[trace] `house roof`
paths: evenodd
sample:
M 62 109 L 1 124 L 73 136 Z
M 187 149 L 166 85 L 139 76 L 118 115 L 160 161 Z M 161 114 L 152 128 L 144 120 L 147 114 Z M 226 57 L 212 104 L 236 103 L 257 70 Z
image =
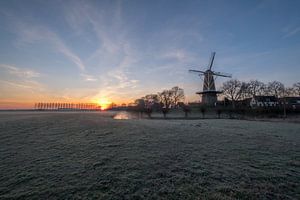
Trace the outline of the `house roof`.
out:
M 283 102 L 284 101 L 285 101 L 291 104 L 300 104 L 299 101 L 300 103 L 300 97 L 285 97 L 285 99 L 281 98 L 279 100 Z
M 253 98 L 257 101 L 262 102 L 277 102 L 278 101 L 276 97 L 274 96 L 256 96 Z

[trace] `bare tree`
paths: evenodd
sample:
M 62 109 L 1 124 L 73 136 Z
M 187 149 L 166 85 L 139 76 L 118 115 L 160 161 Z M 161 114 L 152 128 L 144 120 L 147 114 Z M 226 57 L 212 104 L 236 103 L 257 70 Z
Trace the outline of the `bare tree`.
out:
M 145 103 L 145 107 L 148 108 L 152 108 L 152 107 L 155 103 L 159 103 L 159 96 L 156 94 L 149 94 L 144 97 L 141 98 L 143 99 Z
M 295 95 L 300 96 L 300 82 L 296 83 L 293 85 L 293 86 L 295 93 Z
M 179 86 L 176 86 L 171 89 L 171 90 L 173 94 L 172 93 L 173 97 L 173 102 L 171 103 L 173 103 L 175 107 L 179 106 L 177 105 L 180 100 L 184 100 L 185 96 L 184 95 L 184 91 L 183 89 L 178 87 Z
M 248 90 L 251 95 L 252 96 L 263 95 L 265 90 L 266 86 L 264 83 L 257 80 L 251 80 L 249 83 L 249 85 Z
M 285 88 L 284 92 L 284 96 L 289 97 L 295 96 L 296 92 L 294 88 L 292 87 L 287 87 L 289 88 Z
M 278 98 L 279 97 L 283 96 L 284 94 L 284 84 L 278 81 L 272 81 L 274 82 L 269 82 L 267 87 L 268 89 L 268 93 L 269 95 L 273 95 Z
M 145 110 L 145 103 L 144 99 L 136 99 L 134 103 L 135 103 L 135 109 L 138 113 L 139 111 L 139 117 L 142 117 L 143 113 Z
M 164 116 L 164 118 L 166 118 L 166 114 L 169 112 L 170 108 L 173 103 L 173 90 L 164 90 L 163 92 L 159 93 L 158 94 L 159 99 L 161 106 L 161 110 Z
M 250 92 L 249 87 L 250 86 L 249 83 L 243 82 L 241 82 L 241 86 L 240 91 L 241 95 L 240 93 L 240 99 L 244 99 L 248 98 L 252 96 Z
M 169 109 L 173 102 L 173 91 L 171 90 L 164 90 L 163 92 L 159 93 L 158 94 L 159 100 L 163 105 L 163 107 Z
M 228 99 L 232 101 L 232 107 L 235 108 L 235 101 L 239 100 L 241 98 L 242 90 L 242 84 L 239 80 L 235 79 L 231 79 L 231 80 L 224 82 L 222 87 L 224 94 Z

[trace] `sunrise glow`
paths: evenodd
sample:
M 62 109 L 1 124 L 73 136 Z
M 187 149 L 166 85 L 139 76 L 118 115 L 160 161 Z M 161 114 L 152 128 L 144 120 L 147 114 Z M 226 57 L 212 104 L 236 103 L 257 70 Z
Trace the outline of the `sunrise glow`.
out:
M 101 107 L 101 110 L 104 110 L 108 109 L 111 103 L 108 99 L 104 98 L 100 98 L 97 102 Z

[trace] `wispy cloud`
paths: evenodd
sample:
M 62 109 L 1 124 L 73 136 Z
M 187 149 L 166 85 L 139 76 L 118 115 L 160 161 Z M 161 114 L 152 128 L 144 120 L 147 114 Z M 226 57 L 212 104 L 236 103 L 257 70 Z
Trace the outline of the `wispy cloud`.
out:
M 25 68 L 21 68 L 16 66 L 5 64 L 0 64 L 0 70 L 1 74 L 0 79 L 0 101 L 7 100 L 11 100 L 21 102 L 25 102 L 39 96 L 46 96 L 45 94 L 47 91 L 45 85 L 39 82 L 39 78 L 44 76 L 37 71 Z
M 26 69 L 10 65 L 4 64 L 0 64 L 0 69 L 4 69 L 3 74 L 7 73 L 3 78 L 2 76 L 0 80 L 2 83 L 0 89 L 4 87 L 4 88 L 8 86 L 11 88 L 20 89 L 22 89 L 33 92 L 36 91 L 42 91 L 44 90 L 44 86 L 38 81 L 35 79 L 42 76 L 40 73 L 30 69 Z
M 181 49 L 172 49 L 174 50 L 167 51 L 164 53 L 163 53 L 161 57 L 164 59 L 168 59 L 178 62 L 188 62 L 195 61 L 195 56 L 193 55 L 189 52 L 185 50 Z
M 285 32 L 285 34 L 283 36 L 283 38 L 288 38 L 293 36 L 299 33 L 300 33 L 300 26 L 297 27 L 292 29 L 285 29 L 284 33 Z
M 36 78 L 41 76 L 41 74 L 33 70 L 27 69 L 22 69 L 11 65 L 1 64 L 0 63 L 0 68 L 2 68 L 8 71 L 10 74 L 15 75 L 21 78 Z
M 122 2 L 110 4 L 110 9 L 95 9 L 96 6 L 89 2 L 77 2 L 70 5 L 66 5 L 65 10 L 66 20 L 75 33 L 82 36 L 91 35 L 95 36 L 94 45 L 98 40 L 98 48 L 86 58 L 86 63 L 91 63 L 102 72 L 99 78 L 99 85 L 98 92 L 92 97 L 110 97 L 114 99 L 132 99 L 147 91 L 139 89 L 146 86 L 148 90 L 152 90 L 153 85 L 159 85 L 155 80 L 163 79 L 162 76 L 170 77 L 175 73 L 187 73 L 186 71 L 182 72 L 182 66 L 192 63 L 196 63 L 196 56 L 185 49 L 187 41 L 192 41 L 193 44 L 203 42 L 203 36 L 198 31 L 192 30 L 187 30 L 183 31 L 177 27 L 179 18 L 175 20 L 171 20 L 171 25 L 153 33 L 142 44 L 133 37 L 130 28 L 122 15 Z M 173 85 L 171 77 L 170 82 L 163 84 Z M 158 73 L 163 72 L 164 76 Z M 147 78 L 147 74 L 152 77 Z
M 85 74 L 81 74 L 81 78 L 82 77 L 84 81 L 93 82 L 97 81 L 98 79 L 91 75 Z
M 66 58 L 72 62 L 81 70 L 85 70 L 85 66 L 80 57 L 75 54 L 54 31 L 47 27 L 42 25 L 38 25 L 30 23 L 31 24 L 18 20 L 14 20 L 14 27 L 18 36 L 16 43 L 17 45 L 32 44 L 36 43 L 41 42 L 45 44 L 45 46 L 49 46 L 53 47 L 54 51 L 56 51 L 62 53 Z
M 129 93 L 132 93 L 132 88 L 136 88 L 138 85 L 138 80 L 130 77 L 132 67 L 138 60 L 138 56 L 132 47 L 132 42 L 126 33 L 127 28 L 122 20 L 122 7 L 121 2 L 114 4 L 112 9 L 109 11 L 102 9 L 95 9 L 92 3 L 81 2 L 77 2 L 73 4 L 66 6 L 65 12 L 66 20 L 71 28 L 78 34 L 84 35 L 88 32 L 92 32 L 98 42 L 98 48 L 87 58 L 87 62 L 97 63 L 95 67 L 98 68 L 101 73 L 98 80 L 100 82 L 97 94 L 94 95 L 94 97 L 108 96 L 113 97 L 125 95 L 124 93 L 127 93 L 127 99 Z M 96 81 L 97 78 L 85 74 L 81 76 L 87 81 Z
M 174 51 L 166 52 L 163 56 L 163 58 L 172 59 L 176 59 L 177 61 L 181 61 L 180 62 L 185 60 L 187 56 L 185 52 L 182 50 L 172 50 Z
M 43 90 L 43 86 L 39 82 L 31 80 L 20 80 L 14 81 L 0 80 L 1 83 L 5 85 L 9 85 L 15 87 L 23 89 L 38 90 L 40 91 Z

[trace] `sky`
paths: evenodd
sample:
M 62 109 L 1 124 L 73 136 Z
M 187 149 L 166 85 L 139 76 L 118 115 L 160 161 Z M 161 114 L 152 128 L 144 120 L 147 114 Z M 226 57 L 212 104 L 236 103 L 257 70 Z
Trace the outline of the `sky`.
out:
M 202 81 L 197 74 L 188 73 L 189 69 L 206 70 L 211 52 L 215 51 L 216 55 L 213 70 L 232 74 L 234 78 L 244 81 L 255 79 L 265 82 L 276 80 L 288 86 L 300 81 L 300 1 L 296 0 L 225 0 L 209 0 L 205 1 L 191 0 L 182 1 L 166 0 L 157 1 L 140 0 L 106 1 L 30 0 L 1 0 L 0 5 L 0 108 L 31 108 L 35 102 L 89 102 L 106 101 L 120 103 L 128 103 L 147 94 L 156 93 L 174 86 L 178 86 L 184 89 L 186 97 L 185 101 L 197 101 L 200 97 L 194 93 L 202 89 Z M 218 89 L 228 78 L 216 78 L 216 84 Z

